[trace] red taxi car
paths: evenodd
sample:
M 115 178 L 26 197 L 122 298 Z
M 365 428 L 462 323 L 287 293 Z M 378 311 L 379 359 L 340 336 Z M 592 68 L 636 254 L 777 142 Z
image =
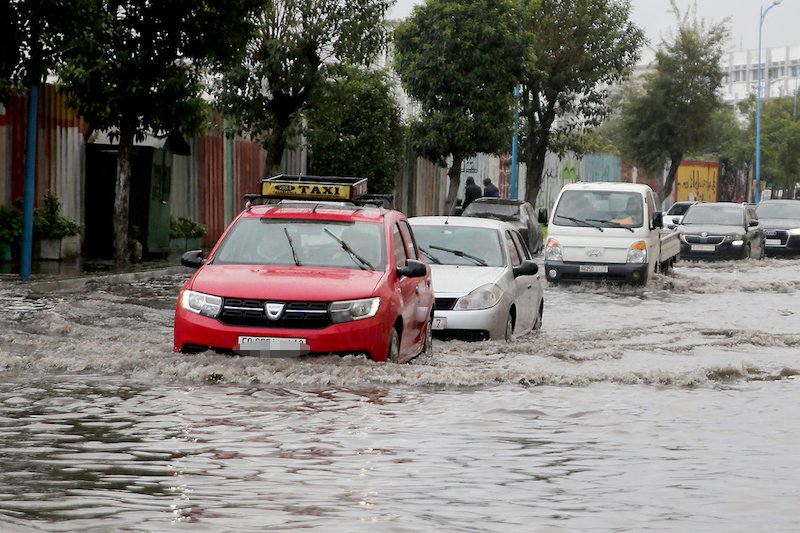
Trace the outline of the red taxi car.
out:
M 377 361 L 403 362 L 432 349 L 433 296 L 430 267 L 422 261 L 408 221 L 400 211 L 357 203 L 358 196 L 366 191 L 366 179 L 317 177 L 278 176 L 262 180 L 262 195 L 250 195 L 247 208 L 234 219 L 205 259 L 201 250 L 185 252 L 181 264 L 198 269 L 180 290 L 174 319 L 174 351 L 194 354 L 203 350 L 250 355 L 365 354 Z M 264 205 L 251 205 L 263 198 L 273 198 Z

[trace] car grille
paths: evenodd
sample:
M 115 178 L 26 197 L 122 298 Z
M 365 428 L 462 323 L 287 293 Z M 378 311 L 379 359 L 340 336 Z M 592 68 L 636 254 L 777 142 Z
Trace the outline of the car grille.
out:
M 452 310 L 457 302 L 458 298 L 435 298 L 435 310 Z
M 332 323 L 328 310 L 329 302 L 307 302 L 303 301 L 285 302 L 278 302 L 268 301 L 272 303 L 284 303 L 286 307 L 282 315 L 276 320 L 268 319 L 264 309 L 266 300 L 226 298 L 223 301 L 223 307 L 218 319 L 226 325 L 273 328 L 300 329 L 320 329 L 328 326 Z
M 783 230 L 765 229 L 765 238 L 770 239 L 779 239 L 782 246 L 784 246 L 787 244 L 789 236 L 787 231 Z
M 718 236 L 712 235 L 705 237 L 699 235 L 685 234 L 684 237 L 685 242 L 692 244 L 711 244 L 718 245 L 723 243 L 725 238 L 724 236 Z

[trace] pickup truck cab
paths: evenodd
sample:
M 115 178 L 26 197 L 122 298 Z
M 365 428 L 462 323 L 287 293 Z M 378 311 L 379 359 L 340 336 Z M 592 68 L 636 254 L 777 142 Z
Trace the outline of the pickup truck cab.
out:
M 202 249 L 184 253 L 181 264 L 198 269 L 179 291 L 174 324 L 174 352 L 191 353 L 210 350 L 222 353 L 263 356 L 290 356 L 310 354 L 364 354 L 376 361 L 403 362 L 431 349 L 434 299 L 430 267 L 420 259 L 414 235 L 405 216 L 400 211 L 356 202 L 360 191 L 366 192 L 366 179 L 349 178 L 277 176 L 263 180 L 261 194 L 249 196 L 246 208 L 233 220 L 205 259 Z M 267 205 L 255 205 L 265 199 Z
M 680 241 L 677 232 L 663 229 L 663 212 L 657 210 L 653 191 L 645 184 L 603 183 L 578 183 L 565 185 L 556 199 L 549 222 L 544 254 L 546 279 L 550 282 L 592 280 L 645 284 L 657 271 L 666 271 L 680 258 Z

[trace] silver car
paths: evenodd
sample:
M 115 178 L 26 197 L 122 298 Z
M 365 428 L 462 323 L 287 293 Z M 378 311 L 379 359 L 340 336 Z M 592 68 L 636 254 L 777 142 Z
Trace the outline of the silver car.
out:
M 410 217 L 419 250 L 431 265 L 435 302 L 433 328 L 438 337 L 478 339 L 510 339 L 541 327 L 544 306 L 541 278 L 520 233 L 508 222 L 491 219 L 447 216 Z

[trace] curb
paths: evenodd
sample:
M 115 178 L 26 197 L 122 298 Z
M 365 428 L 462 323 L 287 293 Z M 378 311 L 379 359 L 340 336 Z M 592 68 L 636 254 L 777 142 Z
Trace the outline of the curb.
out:
M 180 266 L 116 273 L 86 275 L 69 278 L 35 280 L 24 284 L 20 283 L 19 286 L 27 288 L 30 294 L 41 294 L 62 291 L 70 291 L 82 289 L 89 283 L 94 282 L 117 283 L 128 283 L 134 281 L 145 281 L 160 277 L 193 272 L 191 268 Z

